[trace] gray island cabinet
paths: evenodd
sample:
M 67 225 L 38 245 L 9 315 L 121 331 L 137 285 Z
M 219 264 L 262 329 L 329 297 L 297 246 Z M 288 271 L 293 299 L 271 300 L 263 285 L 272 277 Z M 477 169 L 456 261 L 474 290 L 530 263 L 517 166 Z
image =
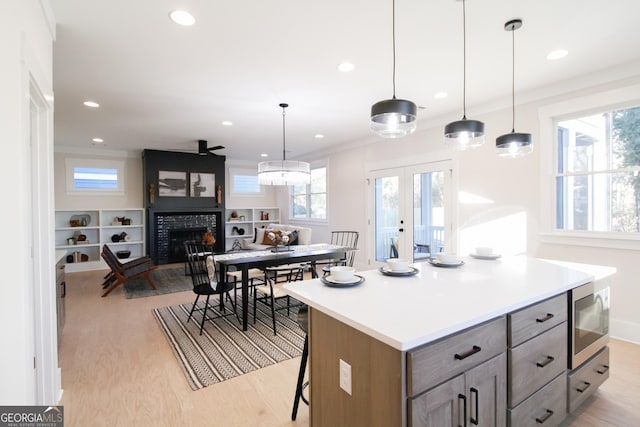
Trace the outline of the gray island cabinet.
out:
M 357 273 L 366 279 L 361 285 L 347 288 L 327 287 L 318 279 L 286 284 L 285 288 L 292 296 L 309 305 L 310 371 L 310 422 L 311 426 L 500 426 L 557 425 L 566 417 L 569 396 L 567 370 L 567 291 L 613 273 L 615 269 L 586 265 L 584 269 L 570 268 L 551 261 L 518 256 L 489 261 L 464 258 L 465 264 L 460 268 L 439 268 L 426 263 L 415 265 L 420 271 L 416 276 L 390 277 L 375 269 Z M 575 372 L 577 385 L 589 382 L 591 370 Z M 340 363 L 350 365 L 350 378 L 345 380 Z M 593 384 L 599 385 L 606 377 L 602 374 Z

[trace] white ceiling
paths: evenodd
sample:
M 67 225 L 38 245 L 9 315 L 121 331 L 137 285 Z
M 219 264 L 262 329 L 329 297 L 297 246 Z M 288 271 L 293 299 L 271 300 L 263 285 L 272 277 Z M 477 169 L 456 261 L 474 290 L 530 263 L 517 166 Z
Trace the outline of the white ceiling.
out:
M 58 26 L 54 48 L 55 146 L 92 147 L 91 138 L 102 137 L 108 149 L 196 150 L 198 138 L 227 147 L 217 152 L 231 159 L 258 161 L 263 151 L 275 160 L 282 157 L 282 116 L 278 103 L 288 102 L 286 126 L 287 158 L 295 158 L 326 147 L 372 137 L 368 123 L 371 104 L 392 96 L 392 0 L 231 0 L 52 0 Z M 503 29 L 505 21 L 520 17 L 525 25 L 515 33 L 516 59 L 516 94 L 529 91 L 640 59 L 639 0 L 467 0 L 467 117 L 473 118 L 475 107 L 492 102 L 510 103 L 511 77 L 511 34 Z M 462 3 L 458 0 L 396 0 L 396 95 L 419 104 L 419 126 L 427 126 L 430 118 L 451 115 L 451 121 L 462 117 Z M 175 9 L 185 9 L 192 13 L 197 21 L 193 27 L 180 27 L 169 20 L 168 13 Z M 569 55 L 560 61 L 547 61 L 546 54 L 557 48 L 568 49 Z M 340 73 L 336 67 L 342 61 L 351 61 L 356 67 L 352 73 Z M 101 103 L 100 109 L 89 109 L 81 103 L 89 99 Z M 448 91 L 448 99 L 434 100 L 434 93 Z M 326 136 L 321 141 L 313 138 L 318 132 Z M 223 120 L 233 121 L 233 126 L 221 126 Z

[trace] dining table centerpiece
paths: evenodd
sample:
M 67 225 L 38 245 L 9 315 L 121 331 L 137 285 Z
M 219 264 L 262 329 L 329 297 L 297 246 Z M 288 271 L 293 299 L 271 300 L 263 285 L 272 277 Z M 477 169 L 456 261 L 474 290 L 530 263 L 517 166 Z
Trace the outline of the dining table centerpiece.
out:
M 294 240 L 293 232 L 287 231 L 269 231 L 266 235 L 269 240 L 273 243 L 274 247 L 271 252 L 288 252 L 293 250 L 289 246 Z

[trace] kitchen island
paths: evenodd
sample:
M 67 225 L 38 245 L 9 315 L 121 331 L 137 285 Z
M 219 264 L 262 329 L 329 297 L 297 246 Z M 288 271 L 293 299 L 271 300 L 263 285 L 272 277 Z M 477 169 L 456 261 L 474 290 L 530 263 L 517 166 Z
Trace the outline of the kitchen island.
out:
M 566 395 L 567 291 L 612 273 L 614 269 L 577 270 L 551 261 L 518 256 L 489 261 L 463 257 L 464 265 L 458 268 L 440 268 L 427 263 L 414 264 L 420 271 L 416 276 L 390 277 L 375 269 L 357 273 L 366 279 L 361 285 L 347 288 L 326 287 L 319 279 L 287 284 L 285 288 L 290 295 L 309 305 L 310 371 L 312 402 L 310 412 L 311 424 L 315 426 L 359 425 L 384 426 L 425 425 L 428 420 L 443 420 L 437 424 L 459 423 L 463 410 L 468 420 L 478 413 L 478 402 L 492 406 L 488 420 L 497 425 L 505 425 L 511 411 L 521 410 L 535 393 L 511 396 L 511 388 L 507 381 L 507 354 L 517 354 L 516 341 L 511 342 L 511 315 L 526 308 L 538 305 L 544 327 L 538 332 L 547 347 L 564 340 L 560 353 L 539 363 L 554 366 L 554 381 L 549 380 L 547 386 L 563 383 Z M 494 386 L 478 400 L 478 393 L 464 398 L 464 393 L 452 393 L 441 402 L 430 394 L 443 395 L 473 379 L 478 366 L 492 378 L 484 380 Z M 349 365 L 351 394 L 339 386 L 346 372 L 340 369 L 340 361 Z M 549 310 L 559 310 L 550 322 L 543 320 Z M 565 415 L 557 413 L 547 426 Z

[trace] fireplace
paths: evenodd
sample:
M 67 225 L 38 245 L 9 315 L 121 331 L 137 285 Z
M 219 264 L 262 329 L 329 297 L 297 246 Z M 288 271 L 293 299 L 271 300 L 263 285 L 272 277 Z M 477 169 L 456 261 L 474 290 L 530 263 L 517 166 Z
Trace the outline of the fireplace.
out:
M 207 230 L 206 228 L 186 228 L 182 229 L 169 230 L 168 263 L 172 263 L 181 262 L 185 260 L 186 253 L 184 245 L 187 241 L 201 242 L 204 234 Z
M 157 211 L 149 208 L 148 215 L 148 245 L 151 258 L 159 265 L 184 261 L 184 242 L 188 240 L 201 241 L 204 233 L 209 230 L 215 238 L 214 252 L 224 252 L 224 230 L 221 210 L 197 211 Z

